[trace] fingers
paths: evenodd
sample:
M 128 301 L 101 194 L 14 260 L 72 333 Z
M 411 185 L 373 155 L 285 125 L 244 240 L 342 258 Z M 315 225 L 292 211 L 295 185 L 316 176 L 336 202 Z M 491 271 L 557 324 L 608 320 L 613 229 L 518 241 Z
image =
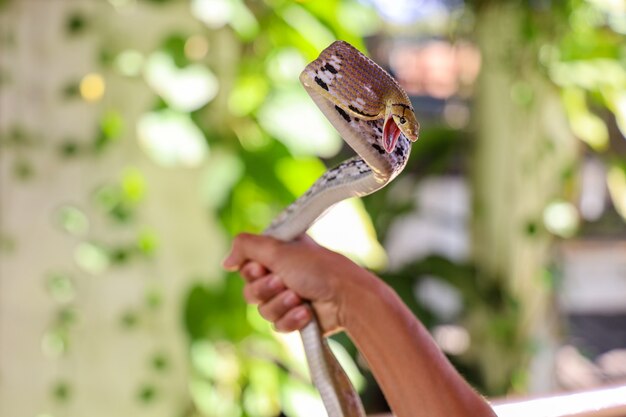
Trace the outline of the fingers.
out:
M 272 274 L 269 274 L 264 277 L 260 278 L 245 285 L 243 292 L 244 297 L 248 303 L 257 304 L 266 303 L 280 293 L 286 288 L 281 280 L 276 276 Z
M 280 279 L 272 274 L 269 274 L 248 283 L 244 288 L 244 297 L 248 303 L 259 304 L 258 310 L 261 316 L 267 320 L 274 323 L 275 330 L 282 332 L 289 332 L 298 330 L 305 326 L 311 318 L 311 314 L 308 306 L 304 305 L 302 299 L 294 292 L 286 288 Z
M 240 273 L 244 278 L 247 282 L 251 282 L 259 278 L 266 276 L 269 272 L 264 266 L 259 263 L 254 261 L 251 261 L 244 264 L 241 268 Z
M 265 236 L 246 234 L 240 234 L 234 239 L 232 249 L 230 253 L 223 262 L 223 267 L 230 271 L 239 271 L 246 281 L 243 293 L 247 303 L 259 304 L 259 311 L 262 317 L 274 323 L 275 330 L 283 332 L 288 332 L 301 329 L 311 320 L 312 313 L 308 304 L 304 304 L 302 299 L 293 291 L 287 288 L 281 279 L 272 273 L 281 253 L 285 256 L 290 244 Z M 316 246 L 310 238 L 303 236 L 291 243 Z
M 307 305 L 300 305 L 290 310 L 279 319 L 274 322 L 275 329 L 280 332 L 289 332 L 297 330 L 300 330 L 306 326 L 312 317 L 310 309 Z
M 302 302 L 301 298 L 291 290 L 285 290 L 266 302 L 261 304 L 258 309 L 261 316 L 267 320 L 273 322 L 275 322 L 286 314 L 293 308 L 301 304 Z
M 246 261 L 250 260 L 257 261 L 271 270 L 275 260 L 279 249 L 284 243 L 269 237 L 244 233 L 235 237 L 231 253 L 227 257 L 223 263 L 223 267 L 230 271 L 235 271 L 242 268 Z

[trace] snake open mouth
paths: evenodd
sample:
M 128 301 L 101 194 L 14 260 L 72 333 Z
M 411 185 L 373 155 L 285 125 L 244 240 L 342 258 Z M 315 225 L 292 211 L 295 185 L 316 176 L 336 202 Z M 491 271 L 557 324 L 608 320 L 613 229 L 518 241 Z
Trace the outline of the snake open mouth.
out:
M 391 153 L 394 149 L 401 133 L 400 129 L 395 122 L 392 116 L 389 116 L 385 121 L 383 129 L 383 146 L 386 152 Z

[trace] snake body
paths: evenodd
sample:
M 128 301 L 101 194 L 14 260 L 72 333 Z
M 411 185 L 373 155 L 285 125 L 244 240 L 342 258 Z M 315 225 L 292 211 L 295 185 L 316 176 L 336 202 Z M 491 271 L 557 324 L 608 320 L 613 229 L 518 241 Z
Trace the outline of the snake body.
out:
M 406 93 L 387 72 L 348 43 L 337 40 L 323 51 L 318 58 L 305 67 L 300 76 L 300 81 L 321 111 L 358 155 L 347 160 L 326 172 L 299 198 L 275 218 L 263 234 L 288 241 L 304 233 L 316 219 L 335 203 L 347 198 L 367 195 L 382 188 L 399 174 L 406 164 L 410 152 L 411 142 L 417 140 L 419 128 L 413 109 Z M 319 391 L 329 417 L 360 417 L 365 415 L 358 395 L 328 346 L 316 317 L 300 332 L 313 382 Z

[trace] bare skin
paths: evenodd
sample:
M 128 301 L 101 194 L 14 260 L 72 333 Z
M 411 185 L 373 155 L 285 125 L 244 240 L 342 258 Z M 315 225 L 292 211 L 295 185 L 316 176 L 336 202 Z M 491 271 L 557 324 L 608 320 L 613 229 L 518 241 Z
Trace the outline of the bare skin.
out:
M 306 237 L 288 243 L 257 235 L 241 234 L 234 241 L 232 250 L 223 265 L 225 269 L 240 272 L 246 281 L 244 296 L 248 303 L 257 304 L 261 315 L 274 324 L 276 330 L 284 332 L 299 330 L 305 326 L 311 318 L 311 313 L 303 303 L 303 299 L 310 300 L 325 333 L 330 334 L 344 330 L 352 339 L 368 362 L 396 417 L 435 416 L 491 417 L 495 415 L 488 403 L 469 386 L 451 365 L 437 347 L 427 331 L 391 288 L 374 275 L 355 264 L 345 257 L 321 247 Z

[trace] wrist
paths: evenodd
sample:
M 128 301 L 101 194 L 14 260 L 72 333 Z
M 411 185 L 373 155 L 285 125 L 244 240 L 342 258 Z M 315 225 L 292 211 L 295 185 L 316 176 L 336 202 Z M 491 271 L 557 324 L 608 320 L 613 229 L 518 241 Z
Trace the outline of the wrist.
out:
M 385 295 L 388 290 L 388 286 L 374 274 L 360 267 L 352 274 L 347 274 L 339 280 L 341 288 L 337 291 L 338 297 L 337 304 L 339 325 L 349 334 L 354 326 L 361 320 L 367 320 L 368 313 L 372 308 L 376 302 L 380 300 Z

